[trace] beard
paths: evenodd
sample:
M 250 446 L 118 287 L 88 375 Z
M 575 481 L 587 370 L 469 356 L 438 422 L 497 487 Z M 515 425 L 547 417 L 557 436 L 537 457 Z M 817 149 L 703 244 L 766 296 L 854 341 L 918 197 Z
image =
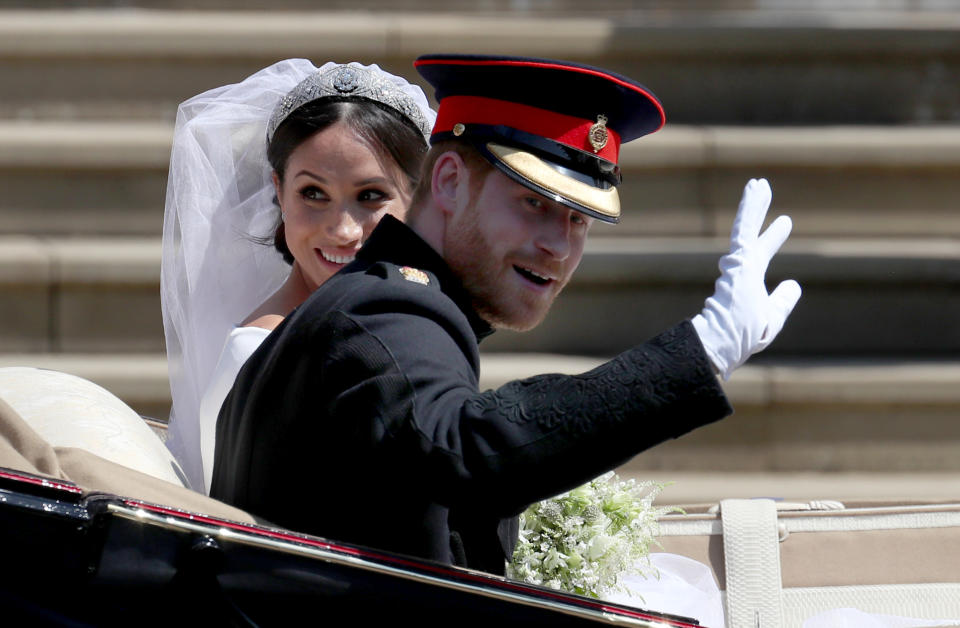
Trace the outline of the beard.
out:
M 444 242 L 444 257 L 454 274 L 458 277 L 471 299 L 471 303 L 476 313 L 495 328 L 517 331 L 527 331 L 539 325 L 545 317 L 560 289 L 550 294 L 539 294 L 520 288 L 509 274 L 517 272 L 510 266 L 505 266 L 505 260 L 480 226 L 479 213 L 472 202 L 447 229 Z

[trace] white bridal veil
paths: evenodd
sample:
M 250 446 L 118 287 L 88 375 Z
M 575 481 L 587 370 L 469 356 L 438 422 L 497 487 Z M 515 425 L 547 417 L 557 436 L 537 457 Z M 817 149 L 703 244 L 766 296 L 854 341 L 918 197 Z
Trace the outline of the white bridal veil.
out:
M 161 279 L 161 299 L 172 399 L 168 445 L 177 457 L 195 490 L 203 491 L 198 410 L 224 342 L 231 329 L 278 288 L 290 271 L 278 252 L 254 239 L 273 235 L 277 213 L 273 203 L 274 191 L 266 152 L 267 122 L 283 97 L 308 76 L 337 66 L 330 62 L 318 69 L 306 59 L 290 59 L 271 65 L 239 83 L 212 89 L 183 102 L 178 109 L 171 155 L 164 216 Z M 435 115 L 421 89 L 372 65 L 364 66 L 381 74 L 413 99 L 432 125 Z

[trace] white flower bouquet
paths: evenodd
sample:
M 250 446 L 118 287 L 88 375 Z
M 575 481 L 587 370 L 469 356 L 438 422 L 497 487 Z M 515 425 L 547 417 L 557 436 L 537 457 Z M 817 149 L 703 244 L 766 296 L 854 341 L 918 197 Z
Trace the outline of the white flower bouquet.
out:
M 621 481 L 612 471 L 576 489 L 532 505 L 520 515 L 519 540 L 512 559 L 507 565 L 507 575 L 514 579 L 597 598 L 616 591 L 625 591 L 620 577 L 630 574 L 657 577 L 657 572 L 649 560 L 650 546 L 655 544 L 659 529 L 657 518 L 665 513 L 681 511 L 678 507 L 654 507 L 652 503 L 666 485 L 649 482 L 636 483 L 632 480 Z

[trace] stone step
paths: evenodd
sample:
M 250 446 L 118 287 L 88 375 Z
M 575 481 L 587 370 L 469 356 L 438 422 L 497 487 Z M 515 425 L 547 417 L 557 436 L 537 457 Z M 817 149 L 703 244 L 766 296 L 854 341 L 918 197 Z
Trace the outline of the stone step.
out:
M 952 360 L 922 361 L 878 357 L 871 360 L 848 361 L 832 360 L 770 364 L 757 361 L 736 372 L 726 386 L 735 405 L 735 415 L 655 448 L 630 462 L 631 469 L 650 471 L 665 469 L 675 471 L 709 469 L 721 472 L 880 472 L 905 471 L 929 473 L 959 471 L 960 425 L 957 420 L 960 409 L 957 387 L 958 370 Z
M 880 472 L 751 472 L 684 471 L 635 469 L 629 464 L 617 469 L 617 474 L 624 479 L 630 478 L 636 481 L 650 481 L 667 484 L 654 504 L 668 505 L 715 504 L 725 498 L 772 498 L 788 501 L 835 500 L 843 502 L 896 502 L 911 501 L 958 502 L 957 487 L 960 483 L 960 474 L 955 471 L 937 472 Z
M 5 10 L 0 21 L 0 83 L 6 87 L 0 117 L 42 118 L 172 118 L 176 103 L 200 91 L 238 80 L 273 61 L 289 56 L 376 62 L 391 71 L 415 78 L 410 62 L 419 54 L 443 51 L 558 57 L 610 67 L 647 84 L 661 97 L 672 120 L 685 123 L 785 124 L 937 122 L 960 119 L 960 92 L 956 88 L 960 65 L 957 47 L 960 11 L 809 11 L 715 11 L 667 10 L 652 4 L 646 12 L 633 3 L 605 13 L 602 8 L 575 15 L 547 15 L 541 10 L 496 12 L 496 5 L 486 4 L 491 13 L 457 12 L 444 3 L 441 11 L 409 11 L 410 7 L 440 8 L 438 3 L 368 11 L 262 11 L 118 10 L 95 3 L 87 10 Z
M 158 235 L 162 232 L 163 206 L 173 127 L 169 122 L 38 122 L 0 121 L 0 189 L 5 190 L 0 205 L 0 233 L 42 234 L 125 234 Z
M 796 236 L 944 236 L 960 234 L 960 220 L 956 211 L 960 183 L 954 173 L 960 162 L 960 126 L 920 126 L 737 127 L 669 125 L 660 132 L 625 146 L 622 196 L 627 210 L 618 231 L 638 235 L 678 235 L 727 236 L 745 181 L 760 176 L 770 179 L 774 194 L 773 211 L 792 215 Z M 604 226 L 596 231 L 615 233 L 616 229 Z
M 727 233 L 743 186 L 749 177 L 767 176 L 775 189 L 775 211 L 792 215 L 797 236 L 960 236 L 960 215 L 955 208 L 960 195 L 960 126 L 733 127 L 668 125 L 663 131 L 625 146 L 622 157 L 624 220 L 617 228 L 597 224 L 596 235 L 656 235 L 719 236 Z M 31 122 L 0 120 L 0 233 L 45 234 L 125 234 L 156 235 L 160 234 L 172 129 L 168 122 L 132 121 L 102 122 L 51 121 Z
M 945 478 L 956 478 L 960 470 L 960 422 L 955 417 L 960 406 L 960 361 L 906 361 L 886 358 L 867 362 L 811 361 L 804 363 L 746 364 L 724 386 L 736 409 L 735 415 L 641 454 L 618 470 L 622 476 L 677 482 L 664 497 L 672 502 L 708 501 L 710 495 L 849 498 L 904 497 L 903 484 L 890 473 L 912 474 L 917 478 L 941 477 L 935 484 L 908 494 L 913 497 L 944 498 Z M 165 420 L 169 407 L 166 363 L 163 354 L 106 355 L 84 354 L 6 354 L 0 354 L 0 366 L 32 366 L 63 371 L 92 380 L 120 397 L 141 414 Z M 497 387 L 510 380 L 547 372 L 580 373 L 602 362 L 598 358 L 550 354 L 482 354 L 481 389 Z M 848 484 L 834 485 L 828 493 L 819 482 L 837 476 L 847 477 Z M 725 493 L 716 493 L 724 479 L 738 478 Z
M 159 296 L 161 246 L 159 238 L 59 239 L 18 236 L 0 236 L 0 299 L 4 304 L 0 316 L 0 353 L 18 352 L 61 353 L 90 352 L 94 353 L 160 351 L 164 348 Z
M 804 296 L 778 340 L 762 356 L 902 356 L 951 357 L 960 347 L 960 276 L 960 241 L 949 239 L 818 239 L 797 237 L 788 242 L 773 263 L 767 278 L 770 286 L 785 278 L 797 278 L 804 287 Z M 156 238 L 49 238 L 10 236 L 0 238 L 0 297 L 6 306 L 0 310 L 0 352 L 95 353 L 163 351 L 159 296 L 160 241 Z M 499 332 L 483 343 L 489 350 L 508 352 L 554 352 L 585 355 L 610 355 L 700 311 L 717 275 L 716 264 L 728 244 L 720 238 L 597 238 L 590 241 L 578 272 L 542 325 L 530 333 Z
M 918 2 L 914 0 L 840 0 L 830 3 L 828 8 L 802 0 L 778 0 L 763 2 L 752 0 L 631 0 L 595 0 L 586 6 L 579 0 L 539 0 L 520 2 L 513 0 L 491 0 L 452 3 L 448 0 L 323 0 L 324 11 L 375 11 L 400 10 L 414 12 L 448 12 L 469 15 L 536 14 L 586 16 L 601 14 L 634 15 L 655 12 L 662 15 L 677 12 L 700 19 L 738 12 L 747 12 L 759 18 L 798 14 L 826 17 L 848 14 L 891 17 L 940 12 L 949 7 L 949 0 Z M 263 10 L 280 11 L 316 9 L 317 0 L 5 0 L 4 7 L 15 8 L 74 9 L 78 8 L 171 9 L 187 9 L 209 11 Z

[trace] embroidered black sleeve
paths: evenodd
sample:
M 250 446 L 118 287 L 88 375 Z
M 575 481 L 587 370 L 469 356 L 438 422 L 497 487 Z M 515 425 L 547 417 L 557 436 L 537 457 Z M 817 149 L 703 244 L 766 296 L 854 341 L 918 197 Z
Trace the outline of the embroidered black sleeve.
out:
M 651 446 L 727 415 L 731 410 L 690 323 L 686 322 L 580 376 L 545 375 L 512 382 L 494 391 L 488 391 L 471 400 L 468 412 L 480 420 L 507 421 L 515 426 L 517 442 L 530 443 L 538 458 L 552 451 L 559 456 L 572 454 L 577 442 L 589 436 L 592 447 L 607 447 L 612 459 L 618 456 L 629 457 Z M 529 456 L 533 453 L 529 445 L 524 452 Z

